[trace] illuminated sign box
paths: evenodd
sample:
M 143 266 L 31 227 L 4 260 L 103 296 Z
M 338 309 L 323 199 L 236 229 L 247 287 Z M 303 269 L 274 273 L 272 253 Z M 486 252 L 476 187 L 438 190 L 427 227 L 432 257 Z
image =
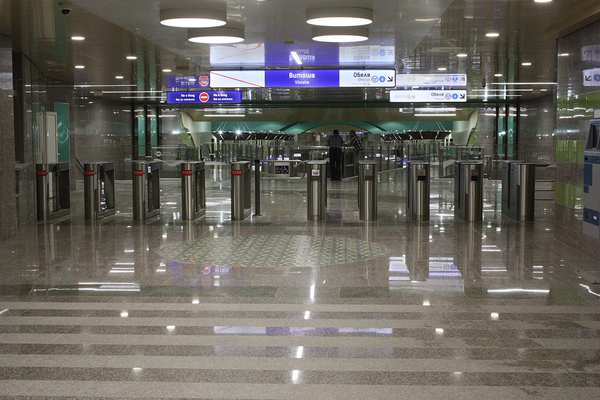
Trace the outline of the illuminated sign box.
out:
M 167 88 L 193 88 L 208 87 L 210 82 L 208 76 L 167 76 Z
M 398 74 L 396 77 L 396 83 L 398 87 L 414 86 L 427 87 L 467 87 L 467 74 Z
M 585 70 L 583 72 L 583 86 L 600 86 L 600 68 L 593 68 L 595 69 L 591 69 Z
M 467 94 L 466 90 L 390 90 L 390 102 L 420 103 L 443 102 L 467 102 Z
M 211 86 L 219 88 L 283 88 L 348 87 L 368 87 L 391 88 L 396 86 L 395 79 L 396 75 L 395 70 L 387 69 L 362 69 L 358 70 L 273 70 L 251 71 L 210 71 Z
M 214 103 L 225 104 L 236 104 L 241 103 L 241 92 L 237 91 L 193 91 L 189 92 L 167 92 L 167 103 L 172 104 L 190 104 L 205 103 L 210 104 Z
M 252 43 L 248 44 L 216 45 L 210 46 L 210 65 L 215 66 L 295 66 L 301 65 L 306 66 L 335 66 L 339 65 L 360 66 L 391 66 L 395 64 L 395 47 L 378 45 L 346 46 L 329 45 L 319 46 L 304 44 L 294 44 L 289 46 L 282 43 Z

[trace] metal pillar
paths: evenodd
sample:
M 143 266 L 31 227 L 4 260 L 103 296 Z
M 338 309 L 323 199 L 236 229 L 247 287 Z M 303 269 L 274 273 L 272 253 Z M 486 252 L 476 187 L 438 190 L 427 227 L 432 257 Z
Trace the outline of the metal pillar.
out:
M 408 176 L 407 205 L 407 218 L 417 221 L 429 221 L 430 217 L 430 164 L 426 162 L 416 161 L 409 161 L 407 172 Z
M 359 219 L 364 221 L 377 220 L 377 196 L 378 192 L 377 188 L 378 170 L 378 163 L 373 161 L 359 161 L 359 176 L 358 189 Z
M 307 219 L 314 221 L 323 220 L 326 218 L 327 198 L 327 160 L 315 160 L 308 162 L 308 174 L 307 181 L 308 185 L 307 212 Z

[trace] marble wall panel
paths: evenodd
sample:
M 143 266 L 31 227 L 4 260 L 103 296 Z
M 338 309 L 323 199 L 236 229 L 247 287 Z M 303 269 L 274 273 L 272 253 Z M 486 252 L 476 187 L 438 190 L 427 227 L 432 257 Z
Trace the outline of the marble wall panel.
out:
M 14 117 L 13 90 L 12 51 L 12 43 L 9 38 L 0 36 L 0 240 L 4 240 L 15 236 L 17 232 L 16 211 L 16 197 L 15 184 Z

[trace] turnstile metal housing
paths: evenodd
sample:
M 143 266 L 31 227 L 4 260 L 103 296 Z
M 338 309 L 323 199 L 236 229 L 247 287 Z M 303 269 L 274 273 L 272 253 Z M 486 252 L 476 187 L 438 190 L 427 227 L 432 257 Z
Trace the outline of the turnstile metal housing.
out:
M 132 166 L 133 182 L 133 208 L 134 220 L 138 220 L 143 221 L 158 215 L 160 212 L 160 162 L 154 162 L 134 161 Z
M 363 221 L 377 220 L 377 215 L 378 175 L 379 167 L 378 162 L 372 161 L 359 161 L 358 199 L 359 213 L 359 219 Z
M 97 163 L 84 163 L 84 212 L 86 220 L 94 220 L 116 214 L 115 212 L 114 163 L 110 162 L 101 162 Z
M 510 164 L 514 162 L 519 163 L 525 162 L 522 160 L 506 160 L 502 161 L 501 168 L 502 193 L 501 206 L 501 210 L 502 214 L 508 215 L 508 211 L 510 206 L 509 202 L 510 202 L 509 194 L 511 193 L 509 188 L 511 183 Z
M 205 181 L 205 162 L 185 162 L 180 165 L 181 175 L 182 201 L 182 219 L 189 221 L 199 218 L 205 214 L 206 210 Z
M 407 182 L 407 217 L 412 220 L 417 221 L 429 221 L 430 217 L 430 163 L 419 161 L 408 161 L 407 166 L 407 173 L 408 177 Z
M 70 214 L 70 192 L 69 169 L 69 162 L 64 163 L 36 164 L 36 186 L 37 220 L 47 220 Z
M 507 163 L 508 167 L 508 177 L 505 177 L 503 169 L 503 177 L 502 198 L 503 196 L 502 212 L 509 217 L 521 221 L 530 221 L 534 220 L 535 199 L 535 171 L 536 165 L 531 163 L 517 162 Z M 508 203 L 504 204 L 505 197 Z M 507 179 L 506 183 L 504 179 Z
M 243 220 L 249 216 L 251 212 L 251 161 L 239 161 L 231 163 L 231 214 L 232 220 Z
M 327 198 L 327 160 L 314 160 L 307 163 L 308 168 L 307 177 L 307 187 L 308 191 L 307 200 L 307 219 L 313 221 L 323 220 L 326 218 Z
M 455 194 L 454 198 L 455 216 L 467 221 L 481 221 L 483 218 L 483 163 L 470 161 L 455 161 Z

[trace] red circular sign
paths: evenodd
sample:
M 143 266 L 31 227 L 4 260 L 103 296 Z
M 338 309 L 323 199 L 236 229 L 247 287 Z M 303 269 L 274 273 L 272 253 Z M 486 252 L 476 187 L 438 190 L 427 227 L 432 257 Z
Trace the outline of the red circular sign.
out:
M 208 93 L 204 92 L 202 92 L 199 97 L 200 101 L 204 103 L 208 101 L 210 97 Z
M 207 76 L 200 76 L 199 82 L 200 80 L 200 85 L 203 87 L 205 87 L 209 85 L 209 77 Z

